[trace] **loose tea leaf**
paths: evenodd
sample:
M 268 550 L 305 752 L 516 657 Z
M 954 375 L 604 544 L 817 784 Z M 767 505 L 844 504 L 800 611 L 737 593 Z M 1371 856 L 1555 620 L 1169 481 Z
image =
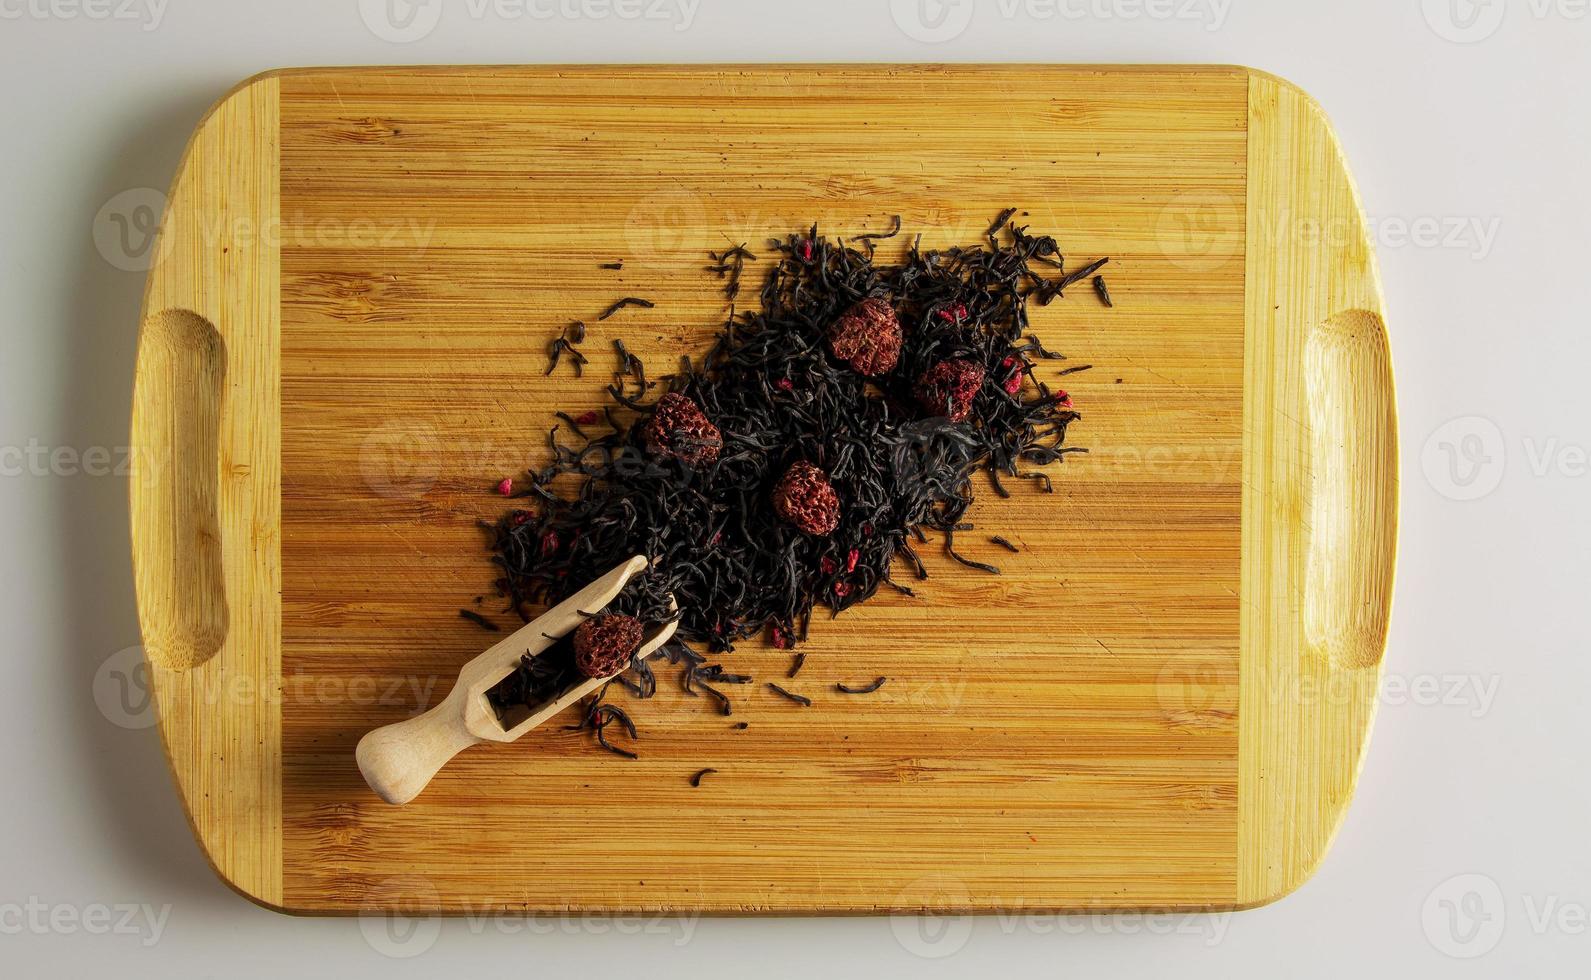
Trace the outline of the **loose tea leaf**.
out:
M 847 694 L 866 694 L 875 692 L 881 688 L 886 682 L 887 678 L 883 677 L 879 677 L 873 683 L 860 687 L 854 687 L 848 686 L 843 683 L 837 683 L 836 688 L 839 692 Z

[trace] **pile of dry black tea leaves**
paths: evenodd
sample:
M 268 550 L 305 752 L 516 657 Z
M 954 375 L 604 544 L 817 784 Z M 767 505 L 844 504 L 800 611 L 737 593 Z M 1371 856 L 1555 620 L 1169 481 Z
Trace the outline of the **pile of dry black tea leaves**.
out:
M 1015 208 L 1001 213 L 977 244 L 924 251 L 919 236 L 894 263 L 882 260 L 883 241 L 901 236 L 898 216 L 887 230 L 834 241 L 812 229 L 768 242 L 760 257 L 743 245 L 709 255 L 731 303 L 741 291 L 741 276 L 766 262 L 756 310 L 734 311 L 700 359 L 685 357 L 672 374 L 655 375 L 617 339 L 610 406 L 575 418 L 563 412 L 547 437 L 552 459 L 545 467 L 497 486 L 520 505 L 487 527 L 500 593 L 525 621 L 638 553 L 654 561 L 607 610 L 652 625 L 678 617 L 678 633 L 661 654 L 682 670 L 682 690 L 706 697 L 725 716 L 734 710 L 727 688 L 753 681 L 715 661 L 751 637 L 791 651 L 806 639 L 817 605 L 836 615 L 885 588 L 915 596 L 909 582 L 929 577 L 917 550 L 935 532 L 950 558 L 983 574 L 1000 571 L 955 550 L 977 479 L 1002 498 L 1019 479 L 1053 493 L 1049 467 L 1085 450 L 1065 444 L 1069 426 L 1079 418 L 1068 393 L 1051 382 L 1088 367 L 1065 365 L 1029 331 L 1029 304 L 1048 305 L 1076 285 L 1106 297 L 1100 259 L 1068 270 L 1056 241 L 1017 224 Z M 629 714 L 605 700 L 610 684 L 590 700 L 580 722 L 609 750 L 633 757 L 603 735 L 612 723 L 636 736 Z M 546 698 L 548 684 L 566 682 L 567 656 L 521 664 L 523 699 Z M 549 372 L 566 358 L 578 369 L 594 361 L 578 349 L 587 331 L 578 321 L 551 342 Z M 613 680 L 637 699 L 652 697 L 658 685 L 650 664 L 637 658 Z M 604 308 L 603 317 L 650 302 L 627 296 Z M 838 688 L 841 693 L 871 693 L 886 681 L 881 679 Z M 769 684 L 799 705 L 811 699 Z M 795 655 L 786 677 L 794 677 L 804 657 Z

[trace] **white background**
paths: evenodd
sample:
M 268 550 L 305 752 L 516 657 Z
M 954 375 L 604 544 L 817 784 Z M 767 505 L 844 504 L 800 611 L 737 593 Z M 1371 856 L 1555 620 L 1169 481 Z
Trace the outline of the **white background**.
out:
M 331 0 L 247 4 L 196 0 L 0 0 L 0 372 L 0 621 L 7 622 L 0 734 L 0 967 L 7 974 L 225 975 L 539 976 L 611 969 L 702 978 L 769 974 L 960 976 L 999 969 L 1001 975 L 1384 976 L 1583 975 L 1591 956 L 1591 875 L 1587 616 L 1591 531 L 1585 447 L 1591 443 L 1591 255 L 1591 9 L 1575 0 L 1060 0 L 1054 3 L 797 0 L 659 5 L 662 19 L 624 17 L 603 0 L 515 3 L 419 9 L 406 44 L 378 4 Z M 1360 790 L 1333 852 L 1313 881 L 1276 906 L 1231 917 L 915 920 L 870 919 L 389 923 L 288 918 L 258 909 L 217 883 L 191 840 L 146 714 L 117 700 L 138 637 L 127 547 L 126 481 L 112 472 L 125 446 L 142 273 L 133 270 L 144 188 L 166 188 L 190 130 L 211 101 L 245 75 L 278 66 L 364 63 L 713 60 L 1227 62 L 1266 68 L 1304 85 L 1332 114 L 1377 229 L 1395 352 L 1403 437 L 1403 532 L 1387 687 Z

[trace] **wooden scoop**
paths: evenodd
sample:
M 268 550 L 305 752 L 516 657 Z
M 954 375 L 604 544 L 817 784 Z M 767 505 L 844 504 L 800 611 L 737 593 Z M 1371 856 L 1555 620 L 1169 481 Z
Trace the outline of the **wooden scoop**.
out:
M 421 792 L 439 769 L 464 748 L 483 742 L 512 742 L 602 686 L 612 678 L 585 680 L 506 730 L 485 694 L 514 670 L 522 655 L 537 656 L 588 618 L 580 612 L 600 611 L 619 595 L 629 579 L 649 566 L 646 557 L 636 555 L 464 665 L 452 690 L 444 700 L 421 715 L 368 732 L 356 747 L 356 761 L 367 783 L 385 802 L 403 806 Z M 673 636 L 678 622 L 670 622 L 650 632 L 637 652 L 637 657 L 649 656 Z

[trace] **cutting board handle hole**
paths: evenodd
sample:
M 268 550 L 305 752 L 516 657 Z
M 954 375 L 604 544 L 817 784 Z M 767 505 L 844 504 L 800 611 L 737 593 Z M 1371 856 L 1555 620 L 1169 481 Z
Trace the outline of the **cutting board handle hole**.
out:
M 1379 666 L 1385 649 L 1392 584 L 1398 486 L 1396 424 L 1389 344 L 1383 319 L 1374 312 L 1354 308 L 1332 316 L 1310 330 L 1305 353 L 1311 471 L 1304 620 L 1306 638 L 1312 648 L 1323 653 L 1335 667 L 1349 669 Z
M 228 632 L 228 610 L 225 592 L 218 505 L 221 479 L 219 441 L 226 372 L 225 341 L 210 320 L 188 309 L 167 309 L 150 314 L 144 322 L 134 397 L 134 442 L 144 454 L 135 471 L 134 508 L 152 512 L 135 526 L 158 529 L 135 552 L 147 656 L 154 665 L 184 671 L 205 663 L 219 651 Z

